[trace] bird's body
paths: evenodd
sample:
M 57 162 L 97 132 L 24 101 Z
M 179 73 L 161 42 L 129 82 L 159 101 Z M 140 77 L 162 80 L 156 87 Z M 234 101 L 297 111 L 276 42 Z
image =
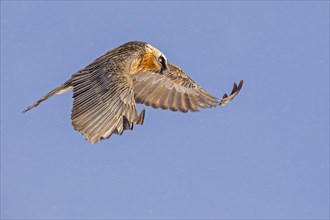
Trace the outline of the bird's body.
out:
M 157 108 L 167 109 L 184 112 L 191 111 L 198 111 L 199 108 L 211 108 L 219 105 L 223 106 L 233 99 L 238 93 L 242 87 L 243 81 L 242 80 L 238 86 L 235 84 L 232 92 L 229 97 L 225 94 L 223 98 L 219 99 L 204 90 L 179 68 L 167 62 L 167 58 L 159 50 L 147 43 L 143 42 L 133 41 L 122 45 L 108 52 L 94 61 L 89 65 L 76 73 L 67 81 L 24 110 L 25 112 L 37 106 L 51 96 L 73 90 L 72 124 L 75 129 L 82 133 L 89 142 L 95 143 L 101 139 L 109 138 L 113 134 L 121 134 L 125 130 L 133 128 L 133 124 L 143 124 L 145 111 L 143 109 L 139 116 L 136 107 L 136 103 L 140 103 Z

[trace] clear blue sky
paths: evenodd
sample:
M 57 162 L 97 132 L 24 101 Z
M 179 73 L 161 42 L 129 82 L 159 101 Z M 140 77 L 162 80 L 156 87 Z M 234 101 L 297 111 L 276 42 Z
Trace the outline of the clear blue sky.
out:
M 329 1 L 277 1 L 159 2 L 55 1 L 51 2 L 31 1 L 1 1 L 1 217 L 5 219 L 16 218 L 79 218 L 215 218 L 224 219 L 271 218 L 322 219 L 329 218 Z M 70 119 L 72 104 L 72 93 L 56 96 L 25 115 L 20 113 L 23 109 L 49 91 L 65 81 L 74 73 L 107 51 L 131 40 L 146 41 L 160 49 L 168 57 L 169 61 L 179 66 L 208 91 L 218 96 L 231 91 L 233 82 L 244 78 L 245 84 L 240 94 L 229 104 L 223 108 L 211 109 L 185 114 L 147 108 L 144 126 L 135 126 L 133 130 L 93 145 L 86 142 L 81 134 L 73 130 Z

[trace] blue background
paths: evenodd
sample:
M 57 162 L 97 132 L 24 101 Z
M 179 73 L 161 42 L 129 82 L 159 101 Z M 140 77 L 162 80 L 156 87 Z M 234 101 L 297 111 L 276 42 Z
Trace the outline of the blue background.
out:
M 1 1 L 1 218 L 79 218 L 234 218 L 238 219 L 257 218 L 314 219 L 329 218 L 329 1 L 285 1 L 153 2 L 59 1 L 47 2 Z M 107 51 L 131 40 L 139 40 L 148 42 L 161 50 L 171 62 L 179 66 L 209 92 L 219 96 L 232 90 L 232 83 L 244 79 L 245 83 L 241 93 L 229 104 L 223 108 L 202 110 L 198 113 L 176 113 L 147 107 L 145 124 L 123 134 L 92 145 L 85 141 L 82 135 L 72 129 L 70 118 L 72 103 L 71 92 L 53 98 L 26 114 L 20 114 L 23 109 L 49 91 L 65 81 L 74 73 Z

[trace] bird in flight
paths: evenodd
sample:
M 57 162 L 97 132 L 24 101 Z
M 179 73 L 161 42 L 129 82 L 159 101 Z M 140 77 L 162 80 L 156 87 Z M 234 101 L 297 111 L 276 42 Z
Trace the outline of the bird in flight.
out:
M 107 139 L 113 134 L 122 134 L 124 130 L 133 130 L 133 124 L 143 124 L 145 113 L 144 108 L 139 115 L 135 104 L 141 103 L 154 108 L 171 109 L 169 110 L 184 112 L 190 111 L 194 112 L 201 108 L 212 108 L 225 105 L 229 102 L 238 94 L 244 84 L 242 79 L 238 85 L 235 83 L 230 95 L 224 94 L 223 98 L 217 98 L 206 91 L 195 82 L 183 71 L 178 67 L 168 62 L 166 56 L 156 48 L 145 42 L 133 41 L 124 44 L 106 53 L 81 70 L 72 75 L 71 78 L 50 92 L 23 111 L 23 113 L 35 107 L 55 94 L 61 94 L 73 89 L 73 105 L 71 118 L 73 127 L 85 136 L 86 140 L 93 144 L 102 139 Z

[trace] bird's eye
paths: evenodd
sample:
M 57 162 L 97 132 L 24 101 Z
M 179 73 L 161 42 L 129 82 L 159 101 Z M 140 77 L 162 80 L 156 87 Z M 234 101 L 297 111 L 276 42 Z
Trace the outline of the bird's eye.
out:
M 158 59 L 159 63 L 163 65 L 165 65 L 165 60 L 163 56 L 160 56 Z
M 158 62 L 160 63 L 161 67 L 161 68 L 160 72 L 163 73 L 165 73 L 163 72 L 167 69 L 166 60 L 165 59 L 162 55 L 158 57 Z

